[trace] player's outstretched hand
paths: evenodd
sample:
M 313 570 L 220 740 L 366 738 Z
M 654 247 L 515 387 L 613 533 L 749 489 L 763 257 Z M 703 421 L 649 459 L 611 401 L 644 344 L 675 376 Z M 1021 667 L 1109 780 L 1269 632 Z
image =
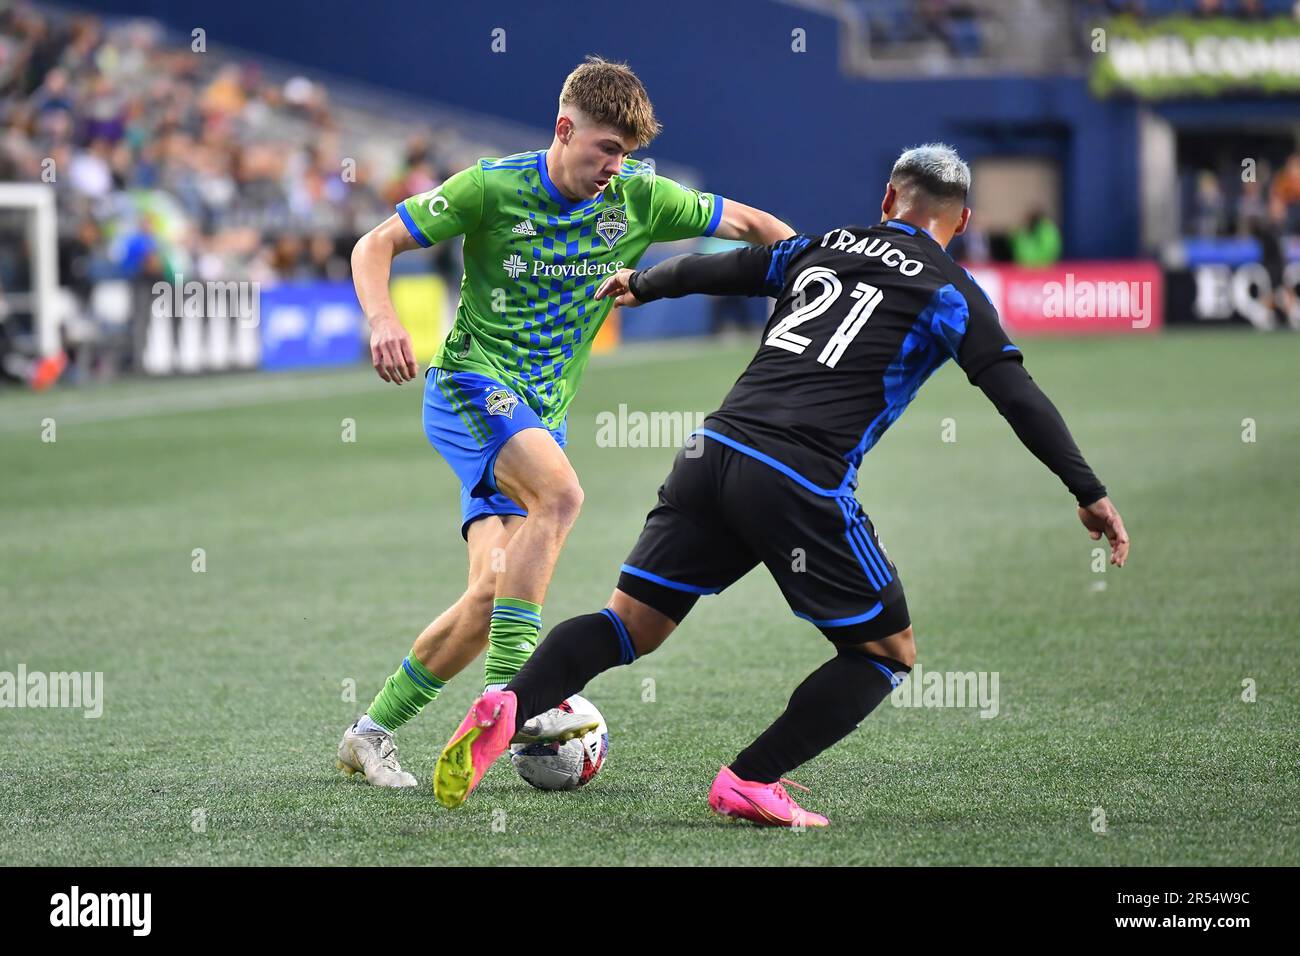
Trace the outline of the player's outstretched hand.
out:
M 625 268 L 618 270 L 607 278 L 596 291 L 594 298 L 598 300 L 615 296 L 615 304 L 624 307 L 634 307 L 642 304 L 630 291 L 629 280 L 634 270 Z
M 414 356 L 410 335 L 400 321 L 393 317 L 372 322 L 371 343 L 372 363 L 381 379 L 399 385 L 416 377 L 418 369 Z
M 1086 507 L 1078 507 L 1079 518 L 1093 540 L 1098 540 L 1104 534 L 1109 542 L 1111 549 L 1110 563 L 1121 568 L 1126 562 L 1129 550 L 1129 538 L 1120 515 L 1108 498 L 1104 497 Z

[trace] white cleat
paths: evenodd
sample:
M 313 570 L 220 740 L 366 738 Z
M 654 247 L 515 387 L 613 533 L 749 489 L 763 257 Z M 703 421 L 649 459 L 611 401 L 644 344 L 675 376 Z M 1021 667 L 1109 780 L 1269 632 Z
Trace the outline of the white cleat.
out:
M 580 737 L 599 727 L 599 722 L 592 719 L 590 715 L 571 713 L 557 708 L 549 710 L 528 720 L 518 730 L 510 742 L 528 744 L 550 742 L 561 742 Z
M 391 788 L 411 788 L 417 786 L 417 779 L 400 767 L 392 734 L 379 732 L 359 733 L 353 724 L 345 732 L 338 748 L 338 767 L 349 775 L 360 773 L 368 784 L 378 787 Z

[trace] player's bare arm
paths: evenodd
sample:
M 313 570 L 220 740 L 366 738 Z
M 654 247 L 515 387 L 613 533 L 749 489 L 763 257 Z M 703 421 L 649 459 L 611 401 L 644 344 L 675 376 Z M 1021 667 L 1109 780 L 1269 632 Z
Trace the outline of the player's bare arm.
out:
M 792 236 L 795 232 L 789 225 L 767 212 L 730 199 L 724 199 L 722 218 L 714 234 L 718 238 L 743 241 L 755 245 L 767 245 Z
M 409 334 L 398 318 L 389 293 L 389 281 L 392 261 L 397 254 L 417 248 L 418 244 L 398 215 L 393 215 L 366 234 L 355 245 L 350 259 L 356 295 L 370 326 L 372 364 L 382 380 L 398 384 L 415 378 L 418 370 Z

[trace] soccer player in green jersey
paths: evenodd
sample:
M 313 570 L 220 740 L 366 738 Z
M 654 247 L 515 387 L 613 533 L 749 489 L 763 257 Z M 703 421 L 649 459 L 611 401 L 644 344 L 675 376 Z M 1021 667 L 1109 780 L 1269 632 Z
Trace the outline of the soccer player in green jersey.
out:
M 593 339 L 612 305 L 593 296 L 604 277 L 635 265 L 652 243 L 709 235 L 766 245 L 792 236 L 793 230 L 777 218 L 741 203 L 681 186 L 629 155 L 648 145 L 661 129 L 645 89 L 630 67 L 591 56 L 565 79 L 550 148 L 478 161 L 437 188 L 399 203 L 395 214 L 360 240 L 351 255 L 355 288 L 371 329 L 372 363 L 383 380 L 399 384 L 417 377 L 410 337 L 397 318 L 387 289 L 392 259 L 401 252 L 463 235 L 465 269 L 454 325 L 426 373 L 423 419 L 427 437 L 461 481 L 462 525 L 469 552 L 469 586 L 458 600 L 427 627 L 362 717 L 346 731 L 339 747 L 339 766 L 377 786 L 409 787 L 417 781 L 399 765 L 391 733 L 410 719 L 487 646 L 485 688 L 503 687 L 529 657 L 538 640 L 543 600 L 560 551 L 582 505 L 583 491 L 564 451 L 566 414 L 587 363 Z M 565 739 L 589 727 L 543 726 L 541 739 Z

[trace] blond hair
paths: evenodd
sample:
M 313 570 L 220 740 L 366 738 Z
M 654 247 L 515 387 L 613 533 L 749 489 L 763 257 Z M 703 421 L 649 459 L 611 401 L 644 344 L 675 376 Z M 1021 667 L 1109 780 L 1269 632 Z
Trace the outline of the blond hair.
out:
M 646 147 L 662 130 L 643 84 L 626 63 L 608 61 L 598 56 L 591 55 L 569 74 L 564 83 L 559 100 L 561 112 L 566 106 L 576 108 L 597 124 L 609 126 L 634 139 L 640 148 Z

